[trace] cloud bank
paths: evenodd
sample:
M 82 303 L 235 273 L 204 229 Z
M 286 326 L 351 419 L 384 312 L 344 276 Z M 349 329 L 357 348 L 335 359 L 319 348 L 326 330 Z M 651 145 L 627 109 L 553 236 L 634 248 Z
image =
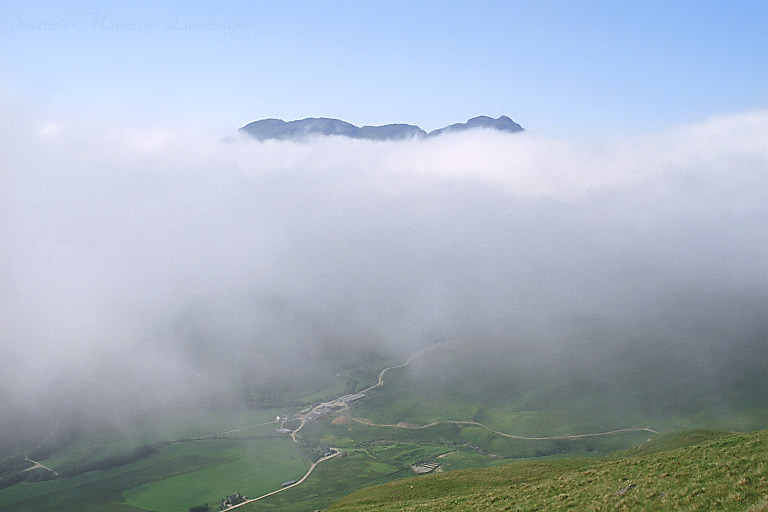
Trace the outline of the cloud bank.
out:
M 479 131 L 420 140 L 381 143 L 329 137 L 302 143 L 240 139 L 227 141 L 191 130 L 113 128 L 53 120 L 34 122 L 6 108 L 2 123 L 2 262 L 0 373 L 0 407 L 17 415 L 61 414 L 61 407 L 92 412 L 111 402 L 110 417 L 230 394 L 235 390 L 281 376 L 329 372 L 357 354 L 371 351 L 399 357 L 438 340 L 473 340 L 506 350 L 524 346 L 544 354 L 562 349 L 595 353 L 634 343 L 660 344 L 673 351 L 694 351 L 701 365 L 713 364 L 768 332 L 768 111 L 719 117 L 652 136 L 609 140 L 567 140 Z

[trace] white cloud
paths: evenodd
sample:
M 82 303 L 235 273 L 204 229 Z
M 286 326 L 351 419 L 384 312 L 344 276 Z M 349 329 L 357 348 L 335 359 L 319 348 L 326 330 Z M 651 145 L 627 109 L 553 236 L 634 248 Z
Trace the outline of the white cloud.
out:
M 61 126 L 59 123 L 52 121 L 43 123 L 38 130 L 38 134 L 42 137 L 51 137 L 56 135 L 61 131 Z
M 431 139 L 384 143 L 328 138 L 303 143 L 242 140 L 227 143 L 202 132 L 162 129 L 108 128 L 61 123 L 37 125 L 6 117 L 0 130 L 11 150 L 4 154 L 3 287 L 0 294 L 7 337 L 0 351 L 0 382 L 8 397 L 36 397 L 61 375 L 73 375 L 73 388 L 90 385 L 107 371 L 131 384 L 111 390 L 131 394 L 164 367 L 162 390 L 172 399 L 184 394 L 184 382 L 222 359 L 237 361 L 234 375 L 269 358 L 289 362 L 288 352 L 314 358 L 326 343 L 371 345 L 384 350 L 408 350 L 407 346 L 452 331 L 482 330 L 484 324 L 513 325 L 544 343 L 562 343 L 570 334 L 556 329 L 578 315 L 606 315 L 615 320 L 650 317 L 665 297 L 693 289 L 763 297 L 768 290 L 768 111 L 720 117 L 653 136 L 611 140 L 566 140 L 480 131 Z

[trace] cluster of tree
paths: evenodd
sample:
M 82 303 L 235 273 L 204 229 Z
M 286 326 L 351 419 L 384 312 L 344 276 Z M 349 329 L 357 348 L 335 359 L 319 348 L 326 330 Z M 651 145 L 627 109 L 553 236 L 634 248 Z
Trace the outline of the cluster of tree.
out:
M 24 472 L 28 475 L 25 481 L 32 482 L 38 482 L 47 481 L 55 479 L 57 475 L 51 471 L 47 469 L 43 468 L 37 468 L 32 470 Z
M 302 443 L 299 448 L 302 457 L 314 461 L 329 453 L 330 446 L 312 440 L 302 439 Z
M 59 472 L 62 477 L 72 477 L 87 472 L 99 470 L 104 470 L 125 465 L 146 457 L 158 451 L 163 444 L 162 443 L 139 446 L 129 453 L 116 454 L 93 461 L 78 461 L 70 463 L 63 467 Z
M 77 438 L 78 434 L 75 429 L 61 426 L 57 423 L 45 440 L 30 450 L 25 455 L 17 454 L 0 458 L 0 489 L 4 489 L 25 481 L 36 482 L 51 480 L 56 478 L 56 474 L 44 468 L 24 471 L 34 465 L 28 459 L 40 461 L 47 459 Z M 14 453 L 22 445 L 33 444 L 28 438 L 27 442 L 8 443 L 0 445 L 0 453 Z M 36 432 L 33 428 L 27 429 Z
M 24 470 L 15 470 L 3 472 L 0 478 L 0 490 L 4 489 L 25 481 L 32 482 L 37 482 L 51 480 L 57 477 L 53 472 L 43 468 L 28 471 Z
M 0 479 L 0 490 L 7 488 L 22 482 L 26 480 L 29 476 L 29 472 L 24 472 L 20 471 L 18 472 L 13 472 L 4 474 Z
M 17 472 L 32 466 L 32 463 L 25 459 L 24 455 L 15 455 L 13 456 L 8 456 L 0 459 L 0 477 L 1 477 L 8 473 Z
M 4 489 L 11 486 L 24 481 L 30 476 L 28 471 L 22 471 L 32 465 L 23 455 L 16 455 L 14 456 L 8 456 L 0 459 L 0 489 Z
M 205 503 L 202 505 L 194 506 L 189 508 L 187 512 L 208 512 L 211 510 L 209 505 L 207 504 L 209 503 Z
M 251 435 L 245 436 L 236 436 L 220 435 L 200 437 L 190 438 L 183 438 L 173 441 L 179 443 L 201 441 L 224 440 L 257 440 L 266 439 L 283 438 L 282 434 L 273 431 L 266 434 Z

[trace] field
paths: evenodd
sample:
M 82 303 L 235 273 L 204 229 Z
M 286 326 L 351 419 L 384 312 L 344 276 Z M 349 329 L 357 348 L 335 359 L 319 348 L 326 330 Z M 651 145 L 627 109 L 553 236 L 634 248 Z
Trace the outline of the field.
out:
M 303 460 L 294 444 L 290 440 L 212 441 L 199 442 L 200 446 L 193 447 L 195 452 L 211 458 L 217 457 L 224 462 L 206 467 L 195 472 L 182 474 L 134 487 L 124 493 L 125 502 L 135 507 L 162 512 L 174 512 L 181 506 L 186 508 L 204 503 L 216 504 L 221 497 L 237 492 L 250 497 L 266 493 L 280 486 L 281 482 L 300 478 L 306 470 L 307 462 Z M 189 448 L 183 447 L 181 451 L 189 451 Z
M 101 506 L 109 506 L 121 511 L 126 506 L 136 509 L 170 512 L 205 503 L 217 503 L 219 499 L 230 493 L 240 492 L 249 496 L 267 492 L 279 486 L 283 481 L 300 477 L 306 470 L 308 462 L 304 460 L 295 444 L 285 439 L 263 440 L 214 440 L 180 443 L 168 446 L 146 459 L 114 469 L 90 472 L 70 479 L 59 479 L 49 482 L 23 483 L 3 491 L 3 507 L 11 507 L 19 512 L 49 510 L 79 510 L 83 502 Z
M 444 506 L 464 510 L 463 505 L 503 509 L 513 503 L 528 503 L 519 510 L 535 509 L 555 498 L 565 506 L 588 500 L 594 510 L 623 503 L 640 506 L 633 496 L 650 492 L 666 493 L 652 503 L 668 504 L 684 495 L 663 486 L 645 491 L 650 482 L 665 481 L 650 469 L 667 472 L 675 457 L 688 456 L 694 442 L 714 443 L 734 457 L 745 457 L 739 446 L 764 447 L 765 432 L 753 439 L 734 437 L 721 432 L 673 433 L 692 427 L 747 430 L 768 422 L 759 390 L 747 389 L 734 401 L 731 387 L 698 382 L 676 383 L 679 395 L 668 391 L 675 365 L 647 364 L 635 369 L 638 359 L 613 359 L 603 374 L 564 371 L 518 353 L 507 358 L 441 343 L 403 365 L 404 360 L 368 359 L 357 366 L 348 366 L 300 391 L 298 384 L 285 387 L 282 404 L 279 388 L 253 390 L 250 406 L 218 411 L 180 410 L 171 419 L 131 429 L 130 437 L 120 430 L 104 429 L 83 433 L 40 462 L 65 475 L 46 482 L 24 482 L 0 491 L 0 510 L 29 511 L 140 511 L 173 512 L 208 503 L 217 510 L 220 499 L 236 492 L 253 498 L 281 488 L 283 482 L 299 480 L 319 457 L 333 446 L 344 454 L 319 464 L 305 482 L 238 510 L 310 511 L 322 509 L 360 489 L 385 483 L 400 492 L 394 480 L 415 475 L 412 465 L 420 464 L 444 475 L 420 476 L 417 482 L 433 482 L 419 496 L 445 496 Z M 299 411 L 342 394 L 366 390 L 366 397 L 323 417 L 305 422 L 294 442 L 289 435 L 278 433 L 277 415 L 292 418 L 282 426 L 296 430 L 302 422 Z M 702 466 L 676 474 L 694 506 L 700 506 L 694 487 L 695 474 L 710 475 L 714 467 Z M 74 468 L 92 468 L 105 459 L 130 455 L 139 447 L 151 447 L 141 457 L 111 468 L 68 474 Z M 521 483 L 513 492 L 536 488 L 543 502 L 513 494 L 508 498 L 494 498 L 503 479 Z M 366 504 L 377 491 L 372 495 L 356 495 L 335 505 L 340 510 L 375 510 Z M 758 459 L 755 466 L 734 469 L 760 481 L 765 463 Z M 398 507 L 430 507 L 406 493 Z M 627 478 L 636 485 L 620 499 L 611 498 Z M 383 374 L 383 385 L 375 386 L 382 369 L 393 367 Z M 488 473 L 466 473 L 467 468 L 481 468 Z M 630 455 L 606 455 L 632 448 Z M 448 501 L 454 487 L 457 503 Z M 590 488 L 585 479 L 601 483 Z M 718 499 L 731 499 L 718 491 Z

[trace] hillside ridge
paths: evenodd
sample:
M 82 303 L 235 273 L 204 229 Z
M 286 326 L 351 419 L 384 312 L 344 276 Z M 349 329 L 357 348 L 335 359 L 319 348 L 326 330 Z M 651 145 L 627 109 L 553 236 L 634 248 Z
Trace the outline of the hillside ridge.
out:
M 242 127 L 238 130 L 259 140 L 281 140 L 302 139 L 314 136 L 341 136 L 357 139 L 380 141 L 429 138 L 446 133 L 452 133 L 481 128 L 513 133 L 524 131 L 522 127 L 507 116 L 503 115 L 495 119 L 488 116 L 478 116 L 470 119 L 464 123 L 457 123 L 428 132 L 415 125 L 399 123 L 376 126 L 364 126 L 360 127 L 339 119 L 321 117 L 287 121 L 281 119 L 271 118 L 257 120 Z
M 740 510 L 762 512 L 768 510 L 768 429 L 747 434 L 699 430 L 661 434 L 633 450 L 618 452 L 605 458 L 589 457 L 525 461 L 487 468 L 474 468 L 434 475 L 401 479 L 386 484 L 357 491 L 330 506 L 327 511 L 349 512 L 419 510 L 610 510 Z

